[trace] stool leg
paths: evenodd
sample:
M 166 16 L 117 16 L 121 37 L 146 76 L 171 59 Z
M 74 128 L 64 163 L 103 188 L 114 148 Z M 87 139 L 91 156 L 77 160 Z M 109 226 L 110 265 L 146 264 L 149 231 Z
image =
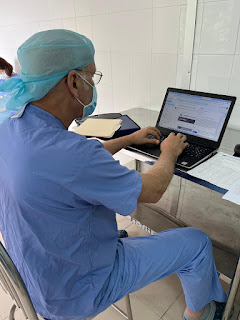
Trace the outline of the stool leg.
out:
M 128 320 L 133 320 L 131 305 L 130 300 L 129 294 L 128 293 L 125 297 L 125 301 L 127 310 Z

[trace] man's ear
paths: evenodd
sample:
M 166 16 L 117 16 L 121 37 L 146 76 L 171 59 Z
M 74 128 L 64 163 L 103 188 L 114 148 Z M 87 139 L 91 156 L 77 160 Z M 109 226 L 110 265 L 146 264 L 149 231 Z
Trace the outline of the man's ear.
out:
M 78 98 L 79 92 L 78 90 L 77 75 L 75 70 L 73 70 L 69 72 L 66 80 L 66 83 L 71 94 L 75 99 Z

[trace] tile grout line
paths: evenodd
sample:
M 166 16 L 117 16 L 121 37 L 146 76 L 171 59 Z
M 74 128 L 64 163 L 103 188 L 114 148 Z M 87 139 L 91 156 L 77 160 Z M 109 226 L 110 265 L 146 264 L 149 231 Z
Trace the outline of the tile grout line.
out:
M 163 317 L 173 305 L 176 301 L 181 295 L 183 292 L 183 290 L 179 295 L 170 306 L 162 316 Z
M 131 294 L 134 294 L 136 297 L 137 298 L 142 301 L 143 304 L 147 307 L 156 315 L 160 317 L 159 320 L 161 319 L 161 316 L 154 310 L 143 300 L 141 300 L 143 299 L 139 297 L 136 293 L 137 291 Z

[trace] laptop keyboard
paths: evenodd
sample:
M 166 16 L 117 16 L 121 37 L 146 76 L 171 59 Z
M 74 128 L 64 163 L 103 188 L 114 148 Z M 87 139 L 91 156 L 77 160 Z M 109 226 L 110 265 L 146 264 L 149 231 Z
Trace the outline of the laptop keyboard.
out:
M 192 144 L 188 144 L 190 145 L 183 151 L 182 155 L 186 155 L 190 157 L 193 157 L 201 159 L 202 158 L 206 155 L 209 154 L 210 150 L 209 148 L 197 145 Z M 162 142 L 168 137 L 166 136 L 161 136 L 160 138 L 160 142 Z M 155 137 L 151 135 L 152 136 L 148 136 L 149 139 L 156 139 Z M 151 145 L 158 148 L 159 148 L 159 145 Z
M 184 153 L 191 157 L 199 158 L 200 159 L 204 157 L 205 155 L 209 154 L 209 150 L 208 148 L 197 145 L 190 144 L 184 151 Z

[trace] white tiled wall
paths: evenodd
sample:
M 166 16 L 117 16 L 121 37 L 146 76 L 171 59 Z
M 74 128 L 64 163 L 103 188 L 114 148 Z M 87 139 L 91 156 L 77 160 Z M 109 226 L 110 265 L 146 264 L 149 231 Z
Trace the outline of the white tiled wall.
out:
M 12 0 L 10 4 L 5 1 L 1 6 L 0 35 L 0 54 L 15 66 L 15 70 L 20 71 L 15 64 L 17 47 L 31 35 L 36 32 L 56 28 L 65 28 L 84 34 L 93 41 L 96 51 L 96 61 L 97 67 L 104 75 L 101 83 L 98 87 L 98 112 L 116 112 L 135 107 L 142 107 L 160 110 L 165 91 L 168 86 L 176 86 L 178 59 L 178 55 L 183 54 L 183 46 L 185 27 L 186 2 L 182 0 L 80 0 L 50 0 L 36 1 L 24 0 L 20 1 Z
M 221 94 L 229 94 L 237 97 L 237 101 L 229 122 L 229 126 L 240 130 L 240 37 L 239 33 L 240 11 L 240 0 L 199 0 L 197 12 L 197 17 L 192 74 L 191 83 L 191 89 L 195 90 L 213 92 Z
M 95 46 L 97 69 L 103 72 L 103 78 L 98 87 L 98 112 L 116 112 L 135 107 L 143 107 L 158 111 L 161 106 L 165 91 L 168 86 L 179 86 L 181 82 L 187 0 L 40 0 L 14 0 L 1 2 L 0 37 L 0 54 L 14 65 L 17 72 L 20 70 L 16 60 L 17 47 L 31 35 L 36 32 L 49 29 L 60 28 L 69 29 L 84 34 L 92 40 Z M 198 3 L 194 55 L 191 82 L 191 89 L 215 92 L 236 95 L 239 99 L 230 120 L 230 126 L 240 128 L 240 54 L 240 36 L 239 32 L 240 0 L 199 0 Z

